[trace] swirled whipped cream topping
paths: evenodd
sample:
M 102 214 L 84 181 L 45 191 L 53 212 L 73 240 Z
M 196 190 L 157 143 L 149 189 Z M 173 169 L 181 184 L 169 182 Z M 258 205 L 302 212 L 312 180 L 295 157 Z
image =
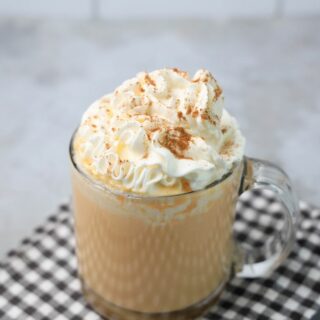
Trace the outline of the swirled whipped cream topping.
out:
M 208 70 L 198 70 L 192 78 L 187 73 L 175 68 L 157 70 L 149 73 L 141 72 L 135 77 L 126 81 L 113 92 L 94 102 L 84 114 L 73 144 L 75 161 L 81 170 L 97 181 L 115 190 L 150 195 L 176 194 L 204 188 L 230 171 L 235 163 L 243 158 L 245 141 L 239 130 L 235 119 L 224 109 L 224 100 L 222 89 Z

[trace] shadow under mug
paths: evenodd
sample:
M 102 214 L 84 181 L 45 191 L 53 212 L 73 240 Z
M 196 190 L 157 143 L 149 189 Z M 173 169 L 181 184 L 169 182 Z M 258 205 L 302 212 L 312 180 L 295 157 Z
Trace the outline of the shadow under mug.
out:
M 287 175 L 279 168 L 268 162 L 245 157 L 227 174 L 220 180 L 202 190 L 176 195 L 152 197 L 114 192 L 86 175 L 77 165 L 73 156 L 73 140 L 71 140 L 70 153 L 72 168 L 73 196 L 75 222 L 76 250 L 78 262 L 78 270 L 85 298 L 100 314 L 111 319 L 140 319 L 193 319 L 204 313 L 216 302 L 229 279 L 234 276 L 251 278 L 262 277 L 271 273 L 287 256 L 295 240 L 295 227 L 298 215 L 298 204 Z M 256 252 L 240 250 L 233 234 L 233 227 L 237 200 L 240 194 L 249 188 L 262 188 L 274 191 L 286 208 L 284 225 L 280 233 L 273 241 L 278 242 L 277 251 L 263 261 L 255 262 Z M 264 243 L 270 243 L 266 234 Z

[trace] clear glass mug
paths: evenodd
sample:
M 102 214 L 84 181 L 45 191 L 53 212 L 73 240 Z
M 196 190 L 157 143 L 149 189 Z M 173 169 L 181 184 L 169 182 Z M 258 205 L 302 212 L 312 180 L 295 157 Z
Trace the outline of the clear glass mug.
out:
M 70 147 L 75 223 L 76 251 L 78 262 L 78 270 L 85 298 L 100 314 L 108 318 L 120 320 L 135 319 L 193 319 L 204 313 L 216 302 L 229 279 L 234 276 L 253 278 L 265 276 L 274 270 L 287 256 L 294 242 L 296 221 L 298 216 L 298 204 L 287 175 L 279 168 L 268 162 L 245 157 L 242 161 L 234 165 L 233 169 L 220 180 L 202 190 L 178 195 L 150 197 L 111 191 L 105 186 L 93 180 L 80 170 L 74 160 L 72 147 L 74 142 L 72 138 Z M 256 252 L 252 251 L 241 252 L 233 234 L 233 227 L 237 200 L 240 194 L 250 188 L 262 188 L 274 191 L 286 208 L 285 222 L 280 234 L 274 240 L 278 251 L 263 261 L 255 262 Z

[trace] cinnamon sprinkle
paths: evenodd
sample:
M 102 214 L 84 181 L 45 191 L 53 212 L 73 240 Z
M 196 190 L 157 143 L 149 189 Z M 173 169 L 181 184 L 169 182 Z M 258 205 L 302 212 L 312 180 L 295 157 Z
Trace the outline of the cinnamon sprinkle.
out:
M 202 115 L 201 113 L 201 119 L 204 120 L 208 120 L 209 119 L 209 115 L 207 113 L 203 113 Z
M 187 110 L 186 114 L 189 115 L 192 111 L 192 107 L 193 106 L 189 105 L 187 106 Z
M 201 115 L 201 119 L 205 121 L 205 120 L 209 122 L 213 125 L 216 125 L 219 120 L 218 121 L 217 116 L 213 115 L 210 115 L 208 112 L 208 110 L 205 110 Z
M 176 128 L 172 128 L 168 129 L 160 139 L 159 142 L 161 145 L 169 150 L 178 158 L 182 158 L 187 159 L 184 155 L 184 151 L 186 151 L 189 147 L 189 146 L 191 139 L 191 135 L 185 131 L 186 130 L 182 127 L 174 127 Z
M 150 84 L 148 85 L 156 86 L 156 84 L 154 80 L 152 79 L 151 78 L 148 73 L 147 75 L 146 73 L 145 78 L 146 83 Z
M 196 110 L 192 112 L 192 117 L 194 117 L 194 118 L 198 116 L 199 115 L 199 111 L 197 110 Z
M 134 87 L 134 92 L 136 96 L 141 96 L 139 95 L 145 91 L 141 85 L 142 84 L 138 83 L 137 86 Z
M 189 192 L 192 191 L 192 190 L 189 183 L 187 179 L 183 178 L 181 180 L 182 187 L 185 192 Z
M 234 146 L 234 142 L 232 140 L 228 140 L 222 147 L 220 151 L 220 154 L 226 156 L 227 156 L 231 155 L 232 151 L 232 149 Z
M 175 67 L 175 68 L 170 69 L 172 70 L 180 75 L 185 78 L 189 77 L 188 76 L 188 73 L 185 71 L 180 70 L 180 69 Z
M 207 71 L 208 72 L 203 73 L 205 74 L 199 75 L 201 76 L 197 78 L 192 80 L 192 82 L 196 83 L 202 81 L 200 82 L 208 83 L 209 81 L 214 79 L 211 73 Z
M 220 86 L 216 85 L 218 86 L 214 89 L 215 95 L 215 99 L 217 100 L 222 93 L 222 88 L 221 90 Z
M 151 140 L 151 133 L 155 132 L 156 131 L 161 129 L 158 127 L 153 127 L 155 128 L 148 129 L 146 132 L 147 137 L 150 142 Z
M 178 118 L 181 120 L 181 119 L 186 120 L 186 119 L 181 111 L 180 110 L 177 114 Z

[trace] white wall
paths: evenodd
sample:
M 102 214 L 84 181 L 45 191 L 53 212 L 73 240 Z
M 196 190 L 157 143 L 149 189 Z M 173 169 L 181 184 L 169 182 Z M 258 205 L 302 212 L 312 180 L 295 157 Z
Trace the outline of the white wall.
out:
M 56 0 L 52 1 L 38 0 L 0 0 L 0 16 L 12 17 L 60 18 L 84 19 L 97 18 L 111 20 L 148 18 L 146 19 L 161 18 L 186 18 L 190 17 L 199 18 L 213 18 L 218 19 L 241 18 L 261 18 L 289 16 L 301 16 L 320 15 L 320 0 L 162 0 L 160 1 L 150 0 Z

